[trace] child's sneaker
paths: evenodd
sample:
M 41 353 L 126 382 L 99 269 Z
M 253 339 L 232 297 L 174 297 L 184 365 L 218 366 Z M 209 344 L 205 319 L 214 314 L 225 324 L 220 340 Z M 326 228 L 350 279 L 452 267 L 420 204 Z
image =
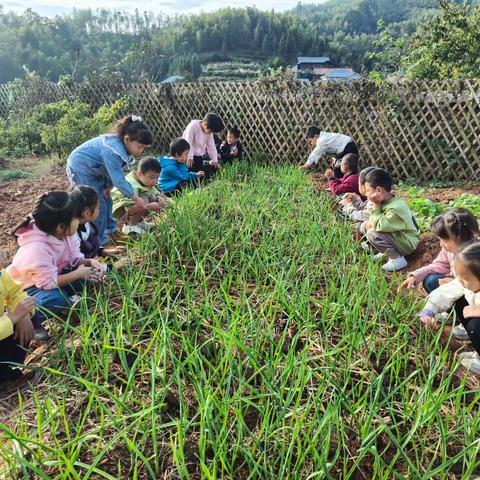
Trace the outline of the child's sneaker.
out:
M 122 233 L 127 234 L 125 235 L 136 234 L 140 235 L 144 233 L 145 233 L 144 230 L 137 225 L 124 225 L 122 228 Z
M 75 294 L 69 297 L 69 298 L 72 303 L 75 303 L 82 299 L 81 298 L 79 295 Z
M 372 252 L 372 248 L 370 243 L 368 241 L 364 241 L 360 243 L 361 247 L 366 253 L 370 253 Z
M 125 224 L 122 228 L 122 233 L 126 234 L 128 235 L 133 233 L 136 234 L 141 235 L 146 233 L 151 230 L 152 226 L 151 224 L 145 222 L 141 222 L 136 225 L 129 225 Z
M 459 357 L 461 365 L 470 371 L 476 374 L 480 374 L 480 357 L 477 352 L 465 352 L 460 354 Z
M 384 260 L 387 256 L 387 254 L 383 252 L 383 253 L 381 252 L 371 256 L 371 258 L 375 261 L 380 261 Z
M 468 334 L 466 330 L 462 324 L 461 324 L 454 327 L 452 333 L 454 337 L 458 340 L 469 340 L 469 338 Z
M 41 342 L 45 342 L 48 341 L 49 337 L 48 333 L 44 327 L 43 326 L 39 326 L 34 329 L 34 340 Z
M 382 269 L 388 272 L 391 272 L 399 270 L 405 268 L 408 264 L 407 260 L 402 256 L 403 257 L 393 258 L 395 259 L 390 259 L 386 264 L 382 265 Z

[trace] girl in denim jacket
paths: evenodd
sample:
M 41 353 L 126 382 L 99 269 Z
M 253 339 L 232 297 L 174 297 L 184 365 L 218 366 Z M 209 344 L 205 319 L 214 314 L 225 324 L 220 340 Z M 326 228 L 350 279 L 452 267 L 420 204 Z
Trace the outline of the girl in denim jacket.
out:
M 110 241 L 108 235 L 117 231 L 117 223 L 112 214 L 112 201 L 110 197 L 110 191 L 115 186 L 124 196 L 133 200 L 138 207 L 144 208 L 144 201 L 134 193 L 133 188 L 125 178 L 124 168 L 128 168 L 134 162 L 134 157 L 142 154 L 145 148 L 153 143 L 153 135 L 150 130 L 140 117 L 128 116 L 118 122 L 111 133 L 94 138 L 77 147 L 70 155 L 67 161 L 67 175 L 72 186 L 87 185 L 95 189 L 100 197 L 100 214 L 95 222 L 100 238 L 100 242 L 103 247 Z

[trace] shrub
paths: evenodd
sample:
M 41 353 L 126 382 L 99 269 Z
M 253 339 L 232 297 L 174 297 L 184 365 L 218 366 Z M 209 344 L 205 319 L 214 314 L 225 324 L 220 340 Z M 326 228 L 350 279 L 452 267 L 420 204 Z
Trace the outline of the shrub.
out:
M 108 131 L 115 119 L 122 115 L 127 107 L 128 103 L 127 99 L 120 99 L 110 106 L 102 106 L 92 117 L 91 112 L 91 106 L 78 100 L 72 101 L 64 100 L 52 103 L 38 105 L 31 111 L 22 113 L 10 120 L 0 119 L 0 156 L 21 156 L 29 154 L 56 153 L 61 159 L 65 159 L 74 148 L 88 139 Z

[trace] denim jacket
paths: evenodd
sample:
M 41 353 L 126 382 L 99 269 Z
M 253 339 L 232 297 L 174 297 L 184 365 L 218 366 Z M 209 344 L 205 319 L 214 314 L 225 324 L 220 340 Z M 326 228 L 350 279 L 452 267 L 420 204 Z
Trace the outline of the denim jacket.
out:
M 129 168 L 134 161 L 133 156 L 129 155 L 122 140 L 116 135 L 112 134 L 107 134 L 91 139 L 77 147 L 70 155 L 67 161 L 67 174 L 73 184 L 79 184 L 87 182 L 90 178 L 92 183 L 96 183 L 100 180 L 104 182 L 104 188 L 111 189 L 114 185 L 125 197 L 131 197 L 134 193 L 133 188 L 125 178 L 124 167 Z

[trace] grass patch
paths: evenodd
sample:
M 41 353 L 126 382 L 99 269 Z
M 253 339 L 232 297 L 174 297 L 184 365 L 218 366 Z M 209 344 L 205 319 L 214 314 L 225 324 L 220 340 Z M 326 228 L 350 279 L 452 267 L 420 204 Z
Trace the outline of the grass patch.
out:
M 0 182 L 5 182 L 18 179 L 28 179 L 33 177 L 30 173 L 15 169 L 6 169 L 0 171 Z
M 329 196 L 316 194 L 309 178 L 296 169 L 239 165 L 223 170 L 219 179 L 200 191 L 185 194 L 172 209 L 167 221 L 135 246 L 136 265 L 122 277 L 116 276 L 78 306 L 79 321 L 58 331 L 44 368 L 35 376 L 36 388 L 24 392 L 2 412 L 0 451 L 6 478 L 77 479 L 157 478 L 306 479 L 468 478 L 478 472 L 479 392 L 472 392 L 455 373 L 456 365 L 436 335 L 423 331 L 414 317 L 419 308 L 414 298 L 399 294 L 378 267 L 355 243 L 349 225 L 337 221 Z

